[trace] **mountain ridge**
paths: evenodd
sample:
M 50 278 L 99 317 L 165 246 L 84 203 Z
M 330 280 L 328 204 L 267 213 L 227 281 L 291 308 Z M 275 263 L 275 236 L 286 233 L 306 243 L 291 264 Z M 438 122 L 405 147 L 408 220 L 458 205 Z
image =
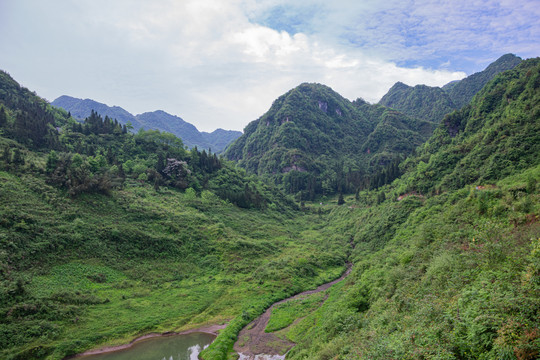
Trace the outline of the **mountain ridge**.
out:
M 425 85 L 410 86 L 400 82 L 395 83 L 381 99 L 378 103 L 398 110 L 410 116 L 438 123 L 448 114 L 455 110 L 458 110 L 470 102 L 475 94 L 483 88 L 483 86 L 501 72 L 512 69 L 520 63 L 522 59 L 512 54 L 505 54 L 500 57 L 489 65 L 482 71 L 472 74 L 461 80 L 455 80 L 441 87 L 432 87 Z
M 312 198 L 316 194 L 329 194 L 342 191 L 351 191 L 361 186 L 360 179 L 372 175 L 374 171 L 388 165 L 400 157 L 410 153 L 430 135 L 434 126 L 424 120 L 412 118 L 398 111 L 379 105 L 369 104 L 360 100 L 351 102 L 327 86 L 315 83 L 303 83 L 277 98 L 267 112 L 247 125 L 242 136 L 229 146 L 224 154 L 228 159 L 237 161 L 239 165 L 252 173 L 267 177 L 291 193 L 300 193 L 299 197 Z M 427 126 L 430 130 L 426 132 L 419 131 Z
M 416 117 L 426 121 L 440 122 L 446 114 L 456 109 L 455 105 L 448 94 L 442 89 L 438 87 L 432 87 L 425 85 L 417 85 L 412 87 L 400 82 L 394 84 L 378 103 L 378 104 L 393 108 L 402 112 L 410 116 Z
M 51 105 L 59 107 L 71 113 L 71 115 L 80 120 L 90 116 L 91 110 L 94 110 L 100 114 L 118 120 L 120 124 L 126 124 L 129 122 L 133 125 L 133 130 L 137 131 L 142 128 L 147 130 L 151 129 L 168 132 L 173 134 L 180 138 L 188 148 L 210 149 L 215 152 L 222 152 L 230 142 L 239 137 L 242 133 L 238 131 L 230 130 L 217 129 L 210 133 L 206 132 L 201 132 L 192 124 L 175 115 L 172 115 L 162 110 L 158 110 L 135 115 L 118 106 L 109 106 L 91 99 L 83 99 L 75 98 L 67 95 L 63 95 L 52 101 Z

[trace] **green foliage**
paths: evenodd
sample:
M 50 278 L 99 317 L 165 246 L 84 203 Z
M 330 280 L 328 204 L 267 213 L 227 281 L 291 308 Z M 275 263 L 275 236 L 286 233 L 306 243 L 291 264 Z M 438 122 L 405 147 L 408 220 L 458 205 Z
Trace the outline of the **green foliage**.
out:
M 321 307 L 287 329 L 285 335 L 298 345 L 287 355 L 292 359 L 340 358 L 345 359 L 368 358 L 376 359 L 399 358 L 481 359 L 504 358 L 537 358 L 539 349 L 538 316 L 539 303 L 536 295 L 540 289 L 537 279 L 539 226 L 535 220 L 540 210 L 538 201 L 526 208 L 517 205 L 529 196 L 525 189 L 526 180 L 539 174 L 540 168 L 536 167 L 496 184 L 492 189 L 458 191 L 431 197 L 422 202 L 416 201 L 402 210 L 403 201 L 412 201 L 411 197 L 397 202 L 386 200 L 377 207 L 332 211 L 327 232 L 340 232 L 344 237 L 362 232 L 352 253 L 354 269 L 342 286 L 331 289 L 329 298 Z M 381 216 L 389 213 L 402 214 L 399 218 L 388 220 Z M 388 230 L 377 230 L 386 224 L 394 225 Z M 516 188 L 524 189 L 517 198 L 514 194 Z M 384 241 L 379 240 L 382 233 L 386 236 Z
M 222 200 L 209 190 L 204 190 L 199 197 L 191 187 L 184 193 L 164 187 L 158 193 L 149 185 L 128 182 L 121 190 L 112 190 L 109 196 L 84 193 L 73 199 L 66 197 L 62 190 L 46 184 L 43 178 L 27 173 L 14 174 L 2 172 L 0 176 L 0 201 L 5 205 L 0 212 L 0 262 L 5 265 L 1 274 L 0 311 L 11 314 L 2 320 L 2 358 L 10 358 L 37 351 L 45 342 L 51 358 L 58 358 L 109 342 L 120 343 L 128 341 L 140 332 L 167 331 L 222 321 L 248 313 L 237 327 L 231 326 L 229 332 L 233 334 L 273 302 L 330 280 L 344 266 L 345 244 L 339 239 L 329 239 L 301 232 L 319 222 L 314 215 L 274 210 L 243 210 Z M 84 166 L 84 157 L 79 157 L 79 166 Z M 233 345 L 228 337 L 227 349 Z
M 468 104 L 474 96 L 477 93 L 492 79 L 501 72 L 515 68 L 522 60 L 518 57 L 512 54 L 507 54 L 502 56 L 496 61 L 491 64 L 484 70 L 474 74 L 458 82 L 454 83 L 450 86 L 444 86 L 442 90 L 446 90 L 456 107 L 458 109 Z
M 352 192 L 359 188 L 369 187 L 371 176 L 403 155 L 411 153 L 415 148 L 426 140 L 433 130 L 434 124 L 426 121 L 410 118 L 403 114 L 379 105 L 371 105 L 358 100 L 352 103 L 327 87 L 319 84 L 302 84 L 277 99 L 267 113 L 246 127 L 243 135 L 226 150 L 225 155 L 228 159 L 236 161 L 250 173 L 258 174 L 288 193 L 297 195 L 298 200 L 312 200 L 318 195 L 329 195 L 341 192 Z
M 443 89 L 436 87 L 431 87 L 424 85 L 418 85 L 411 87 L 398 81 L 382 98 L 379 102 L 379 104 L 398 110 L 409 116 L 427 121 L 438 123 L 443 119 L 445 115 L 459 108 L 452 101 L 449 95 Z
M 423 145 L 417 157 L 409 160 L 405 167 L 413 168 L 412 164 L 425 164 L 425 166 L 418 165 L 415 170 L 407 174 L 407 191 L 419 191 L 423 194 L 448 189 L 456 189 L 475 182 L 481 185 L 487 184 L 537 164 L 540 143 L 538 115 L 540 110 L 538 84 L 537 79 L 540 75 L 540 59 L 532 59 L 521 62 L 515 69 L 502 73 L 478 93 L 470 105 L 446 117 L 429 141 Z

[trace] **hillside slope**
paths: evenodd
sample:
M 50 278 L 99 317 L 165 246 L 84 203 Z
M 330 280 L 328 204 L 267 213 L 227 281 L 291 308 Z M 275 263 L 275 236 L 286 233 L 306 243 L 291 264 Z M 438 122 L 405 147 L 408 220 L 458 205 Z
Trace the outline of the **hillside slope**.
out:
M 457 109 L 459 109 L 469 103 L 476 93 L 482 89 L 486 84 L 498 74 L 504 71 L 512 69 L 518 65 L 522 60 L 522 59 L 512 54 L 505 54 L 491 64 L 483 71 L 473 74 L 458 82 L 453 82 L 444 86 L 443 89 L 447 92 Z
M 297 344 L 287 355 L 287 359 L 516 359 L 537 359 L 540 353 L 540 241 L 540 190 L 539 122 L 540 110 L 540 58 L 524 61 L 514 69 L 499 75 L 481 90 L 470 105 L 446 118 L 418 155 L 405 162 L 406 172 L 403 177 L 375 192 L 361 192 L 357 199 L 345 198 L 348 207 L 337 207 L 332 211 L 323 232 L 350 238 L 354 248 L 351 255 L 354 270 L 345 282 L 330 290 L 327 301 L 308 315 L 297 319 L 292 308 L 288 327 L 280 331 L 279 335 Z
M 171 133 L 182 139 L 185 145 L 189 148 L 197 147 L 203 149 L 209 149 L 211 146 L 197 129 L 195 126 L 185 121 L 179 117 L 172 115 L 160 110 L 152 112 L 146 112 L 142 114 L 136 115 L 136 119 L 141 123 L 143 128 L 150 129 L 157 129 Z
M 431 139 L 424 144 L 418 157 L 409 161 L 406 165 L 419 164 L 418 171 L 410 176 L 408 182 L 410 189 L 424 192 L 458 188 L 476 181 L 489 182 L 538 164 L 540 149 L 540 69 L 540 59 L 531 59 L 523 62 L 514 69 L 500 74 L 477 94 L 471 103 L 462 109 L 447 116 L 436 131 Z
M 445 115 L 459 109 L 469 103 L 475 94 L 481 90 L 487 82 L 494 78 L 497 74 L 515 67 L 521 62 L 522 59 L 512 54 L 507 54 L 502 56 L 488 66 L 485 70 L 471 75 L 461 80 L 452 82 L 442 87 L 431 87 L 424 85 L 409 86 L 400 82 L 394 84 L 387 93 L 381 99 L 378 104 L 393 108 L 412 117 L 438 123 L 443 119 Z

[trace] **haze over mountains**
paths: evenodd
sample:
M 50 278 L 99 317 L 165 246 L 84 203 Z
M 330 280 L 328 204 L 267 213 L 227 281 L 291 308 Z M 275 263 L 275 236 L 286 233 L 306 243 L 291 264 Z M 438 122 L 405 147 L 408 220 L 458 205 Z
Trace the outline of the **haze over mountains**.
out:
M 107 116 L 113 119 L 117 119 L 120 124 L 126 124 L 129 122 L 133 125 L 133 130 L 137 131 L 142 128 L 148 130 L 152 129 L 172 133 L 181 139 L 188 148 L 210 149 L 214 152 L 221 152 L 224 148 L 243 133 L 238 131 L 218 129 L 210 133 L 206 132 L 201 132 L 193 125 L 174 115 L 169 114 L 161 110 L 135 115 L 118 106 L 111 106 L 89 99 L 80 99 L 64 95 L 56 99 L 51 104 L 54 106 L 60 107 L 68 111 L 76 118 L 81 120 L 91 115 L 92 109 L 103 116 Z

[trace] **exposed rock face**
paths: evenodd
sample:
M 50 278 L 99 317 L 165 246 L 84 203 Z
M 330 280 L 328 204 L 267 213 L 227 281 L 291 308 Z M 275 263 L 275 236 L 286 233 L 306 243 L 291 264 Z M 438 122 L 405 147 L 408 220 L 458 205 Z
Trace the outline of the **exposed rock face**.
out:
M 328 109 L 328 104 L 327 102 L 319 101 L 318 100 L 319 110 L 320 108 L 323 112 L 327 113 Z

